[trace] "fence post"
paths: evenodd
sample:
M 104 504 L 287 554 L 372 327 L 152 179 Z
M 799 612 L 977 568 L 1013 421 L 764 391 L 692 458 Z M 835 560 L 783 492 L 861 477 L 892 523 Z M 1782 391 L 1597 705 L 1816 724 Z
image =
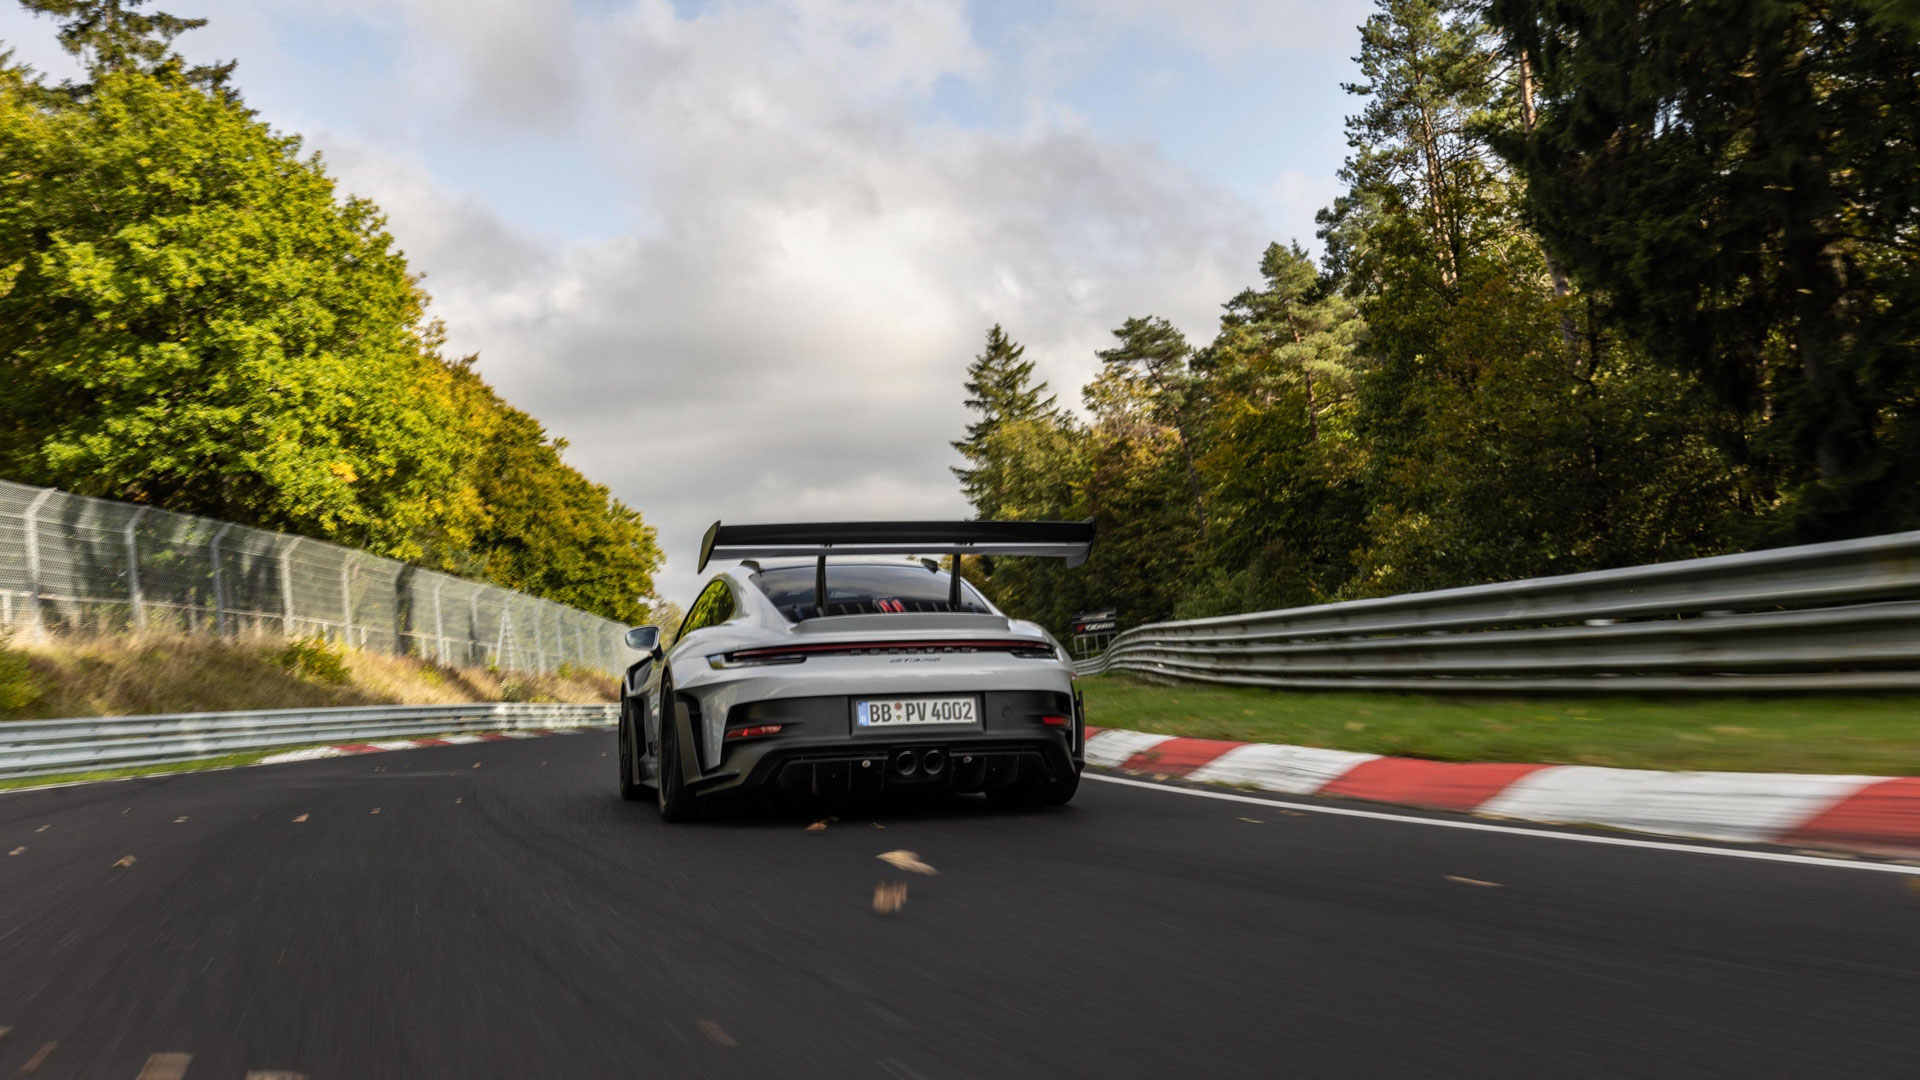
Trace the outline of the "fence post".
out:
M 137 544 L 137 525 L 152 508 L 148 506 L 140 506 L 130 518 L 123 529 L 128 562 L 128 588 L 134 629 L 142 632 L 146 627 L 146 613 L 143 589 L 140 581 Z
M 466 664 L 478 662 L 484 667 L 484 647 L 479 639 L 480 629 L 478 598 L 479 588 L 470 583 L 468 588 L 470 621 L 466 639 Z M 481 653 L 480 657 L 476 659 L 476 649 Z
M 221 543 L 227 533 L 235 526 L 232 522 L 222 524 L 210 541 L 215 607 L 215 628 L 216 636 L 227 636 L 225 584 L 220 557 Z
M 543 671 L 547 668 L 544 644 L 542 638 L 540 622 L 538 615 L 539 604 L 537 600 L 529 616 L 528 621 L 531 626 L 534 639 L 535 662 L 536 670 Z
M 441 594 L 446 578 L 437 575 L 432 593 L 433 609 L 436 643 L 436 657 L 442 665 L 447 663 L 447 646 L 442 615 Z
M 342 634 L 343 645 L 353 647 L 353 609 L 351 592 L 353 572 L 357 567 L 358 560 L 356 555 L 349 553 L 342 562 L 340 574 L 341 578 L 343 627 Z
M 28 622 L 29 636 L 37 639 L 45 637 L 46 632 L 42 609 L 42 588 L 39 538 L 37 522 L 40 509 L 57 492 L 53 489 L 45 489 L 33 499 L 25 513 L 25 538 L 30 609 Z
M 294 593 L 292 581 L 292 556 L 300 541 L 297 537 L 289 540 L 280 553 L 280 569 L 283 615 L 283 633 L 291 639 L 295 635 L 294 620 Z

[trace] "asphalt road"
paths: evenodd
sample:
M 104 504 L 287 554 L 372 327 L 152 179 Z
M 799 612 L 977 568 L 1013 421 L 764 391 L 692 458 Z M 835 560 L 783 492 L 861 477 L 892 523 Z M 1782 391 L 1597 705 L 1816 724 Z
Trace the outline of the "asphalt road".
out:
M 764 1076 L 857 1078 L 1229 1076 L 1580 1077 L 1920 1077 L 1920 890 L 1909 877 L 1309 814 L 1091 781 L 1068 809 L 1001 815 L 974 804 L 843 817 L 817 833 L 793 816 L 672 827 L 614 795 L 613 734 L 594 733 L 0 795 L 0 853 L 0 897 L 0 1076 L 53 1078 L 232 1080 L 274 1069 L 316 1080 Z M 875 859 L 891 849 L 914 850 L 938 875 L 907 874 Z M 906 882 L 899 912 L 875 913 L 875 886 Z

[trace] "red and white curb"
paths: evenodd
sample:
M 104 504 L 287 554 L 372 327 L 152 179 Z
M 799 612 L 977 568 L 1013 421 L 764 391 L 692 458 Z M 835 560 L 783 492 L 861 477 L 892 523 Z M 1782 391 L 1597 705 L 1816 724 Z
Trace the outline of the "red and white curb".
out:
M 1086 763 L 1129 772 L 1243 786 L 1284 794 L 1332 796 L 1541 822 L 1599 825 L 1643 832 L 1742 842 L 1840 846 L 1899 852 L 1920 851 L 1920 777 L 1846 776 L 1772 773 L 1684 772 L 1522 764 L 1441 762 L 1308 747 L 1189 738 L 1089 727 Z
M 536 729 L 460 734 L 442 736 L 345 743 L 304 748 L 272 754 L 255 763 L 265 765 L 437 746 L 463 745 L 486 742 L 526 739 L 552 735 L 582 733 L 592 729 L 584 727 L 553 729 Z

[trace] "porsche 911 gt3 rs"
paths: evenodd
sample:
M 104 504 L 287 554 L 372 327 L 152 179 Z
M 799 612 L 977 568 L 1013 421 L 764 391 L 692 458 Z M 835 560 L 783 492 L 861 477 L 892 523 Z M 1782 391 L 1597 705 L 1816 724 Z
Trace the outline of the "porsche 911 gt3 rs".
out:
M 668 821 L 697 819 L 715 797 L 752 790 L 841 798 L 887 791 L 979 793 L 1002 805 L 1063 804 L 1073 797 L 1084 761 L 1085 722 L 1066 652 L 1043 627 L 1007 617 L 958 575 L 927 556 L 952 555 L 956 570 L 964 555 L 1058 557 L 1077 567 L 1094 540 L 1092 522 L 886 522 L 726 526 L 716 522 L 703 540 L 699 569 L 715 559 L 740 561 L 706 581 L 668 648 L 658 627 L 638 627 L 626 639 L 643 657 L 628 669 L 623 682 L 619 739 L 620 791 L 630 801 L 652 796 Z

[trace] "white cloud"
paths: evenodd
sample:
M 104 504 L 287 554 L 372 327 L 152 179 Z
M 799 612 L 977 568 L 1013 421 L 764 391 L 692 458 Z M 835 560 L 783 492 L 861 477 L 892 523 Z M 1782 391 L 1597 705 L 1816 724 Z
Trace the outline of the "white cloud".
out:
M 1250 281 L 1267 236 L 1259 209 L 1167 160 L 1152 144 L 1104 139 L 1035 89 L 1035 108 L 1014 129 L 976 130 L 929 119 L 928 101 L 943 79 L 1020 78 L 1020 60 L 986 55 L 957 0 L 724 2 L 685 16 L 665 0 L 641 0 L 609 14 L 561 14 L 536 0 L 407 0 L 396 7 L 358 0 L 358 33 L 399 36 L 381 44 L 406 66 L 381 78 L 378 110 L 349 125 L 315 107 L 268 119 L 307 125 L 346 189 L 379 201 L 448 325 L 454 353 L 480 352 L 482 374 L 571 443 L 569 459 L 659 526 L 670 561 L 662 593 L 687 601 L 697 538 L 711 520 L 964 516 L 948 444 L 966 422 L 959 383 L 988 326 L 998 321 L 1025 344 L 1064 402 L 1073 403 L 1111 329 L 1131 314 L 1164 314 L 1197 338 L 1211 336 L 1220 303 Z M 516 144 L 531 130 L 558 141 L 619 194 L 602 231 L 585 239 L 556 239 L 527 224 L 530 215 L 433 166 L 435 147 L 456 132 L 475 153 Z M 1209 48 L 1231 49 L 1222 27 L 1257 8 L 1237 1 L 1199 22 L 1141 0 L 1118 6 L 1116 18 L 1168 24 Z M 239 83 L 300 47 L 249 22 L 222 39 L 240 59 Z M 1285 18 L 1261 14 L 1258 34 L 1281 35 Z M 316 0 L 299 0 L 288 8 L 319 19 Z M 248 7 L 239 0 L 210 0 L 203 8 Z

